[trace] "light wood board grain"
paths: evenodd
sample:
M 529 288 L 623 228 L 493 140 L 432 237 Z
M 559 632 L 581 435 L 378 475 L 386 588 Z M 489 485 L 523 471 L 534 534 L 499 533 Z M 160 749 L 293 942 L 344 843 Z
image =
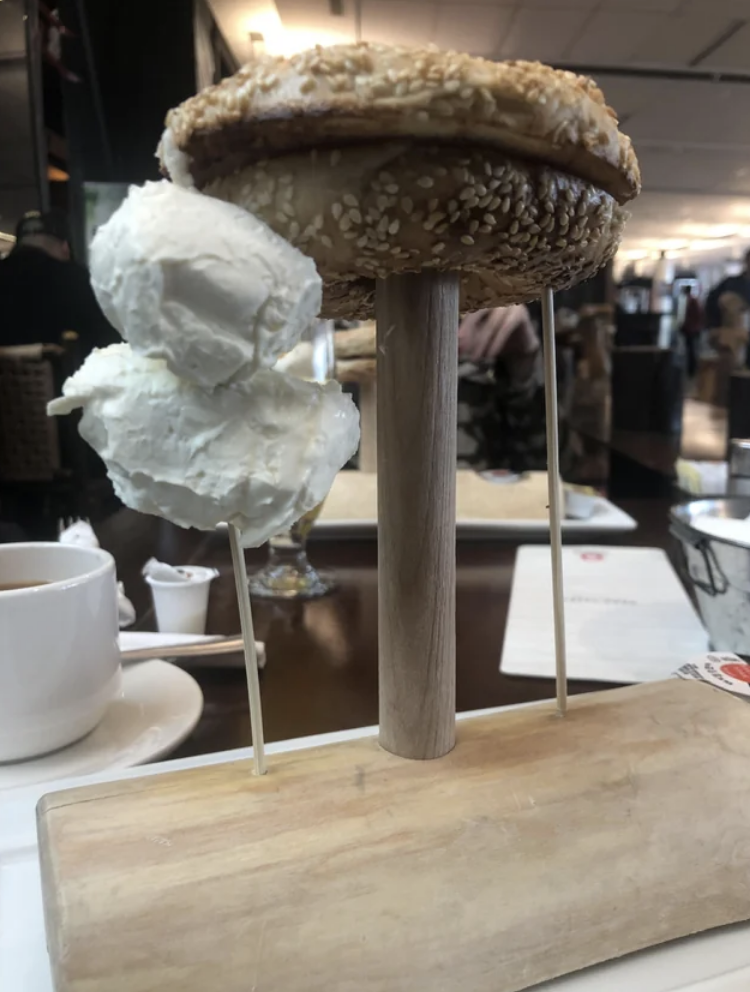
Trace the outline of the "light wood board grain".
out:
M 573 698 L 566 719 L 555 717 L 553 704 L 460 722 L 456 749 L 438 762 L 412 762 L 394 757 L 370 739 L 274 756 L 267 776 L 254 778 L 244 762 L 95 786 L 46 796 L 38 811 L 48 940 L 58 992 L 361 992 L 509 992 L 665 941 L 746 918 L 750 913 L 750 710 L 745 702 L 700 684 L 674 680 Z

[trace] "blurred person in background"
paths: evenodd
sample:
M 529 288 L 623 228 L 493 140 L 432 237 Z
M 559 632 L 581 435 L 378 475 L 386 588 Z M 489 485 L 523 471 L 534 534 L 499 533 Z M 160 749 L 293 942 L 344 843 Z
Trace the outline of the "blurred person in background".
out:
M 17 226 L 15 247 L 0 263 L 0 346 L 43 344 L 61 344 L 64 331 L 76 331 L 81 359 L 86 357 L 92 349 L 121 341 L 120 337 L 105 318 L 95 298 L 86 269 L 72 259 L 67 225 L 64 213 L 57 211 L 42 213 L 35 211 L 26 214 Z
M 687 376 L 691 380 L 695 378 L 697 370 L 698 353 L 701 335 L 705 325 L 705 317 L 701 303 L 693 293 L 691 285 L 685 285 L 682 291 L 684 296 L 682 318 L 680 326 L 680 332 L 685 343 Z
M 707 296 L 705 307 L 705 326 L 709 331 L 723 326 L 723 317 L 720 300 L 723 295 L 728 293 L 735 294 L 743 299 L 750 308 L 750 249 L 745 253 L 743 271 L 737 275 L 727 277 L 714 287 Z M 746 358 L 746 364 L 750 364 L 750 353 Z
M 515 472 L 547 469 L 544 377 L 541 338 L 527 306 L 521 305 L 477 311 L 464 317 L 459 328 L 458 449 L 458 467 L 470 467 L 478 471 L 504 469 Z M 561 469 L 563 473 L 569 468 L 571 457 L 569 432 L 564 402 L 559 408 Z M 568 392 L 567 388 L 559 388 L 561 398 Z

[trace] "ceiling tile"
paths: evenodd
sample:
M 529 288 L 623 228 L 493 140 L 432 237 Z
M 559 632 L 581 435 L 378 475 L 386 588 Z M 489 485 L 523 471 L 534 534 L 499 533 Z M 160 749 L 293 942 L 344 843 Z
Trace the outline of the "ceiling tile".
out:
M 391 44 L 412 45 L 425 45 L 434 42 L 437 16 L 437 4 L 433 2 L 417 2 L 417 0 L 362 0 L 362 40 Z
M 435 42 L 440 48 L 462 51 L 475 55 L 490 56 L 495 54 L 508 29 L 515 9 L 511 6 L 491 5 L 476 3 L 465 3 L 460 6 L 442 4 L 438 10 Z
M 731 24 L 731 19 L 721 14 L 716 15 L 704 9 L 699 13 L 695 12 L 670 18 L 659 28 L 644 38 L 634 53 L 634 61 L 657 65 L 686 66 Z
M 746 24 L 746 26 L 737 31 L 728 41 L 712 52 L 708 57 L 701 61 L 700 68 L 711 68 L 729 70 L 750 70 L 750 24 Z M 748 14 L 750 14 L 750 0 L 748 0 Z
M 733 84 L 686 81 L 653 83 L 653 99 L 638 109 L 628 121 L 627 126 L 636 146 L 639 139 L 645 139 L 702 145 L 725 146 L 750 145 L 750 87 L 740 84 Z M 686 158 L 692 158 L 692 152 Z
M 560 61 L 566 48 L 579 34 L 589 15 L 586 10 L 536 9 L 519 9 L 499 50 L 499 55 L 503 58 L 517 58 L 550 62 Z
M 678 12 L 684 0 L 601 0 L 600 6 L 602 10 L 613 9 L 617 9 L 624 10 L 628 12 L 637 12 L 641 11 L 656 13 L 673 13 Z
M 668 14 L 639 12 L 627 13 L 614 10 L 607 10 L 596 13 L 587 23 L 585 29 L 565 51 L 564 55 L 565 61 L 593 64 L 626 64 L 632 61 L 634 54 L 649 36 L 655 32 L 663 30 L 668 19 Z
M 684 0 L 679 12 L 684 15 L 701 14 L 709 14 L 715 16 L 720 16 L 744 18 L 748 16 L 748 0 Z
M 593 11 L 599 3 L 599 0 L 518 0 L 518 6 L 524 10 L 529 9 L 537 10 L 542 9 L 583 10 Z

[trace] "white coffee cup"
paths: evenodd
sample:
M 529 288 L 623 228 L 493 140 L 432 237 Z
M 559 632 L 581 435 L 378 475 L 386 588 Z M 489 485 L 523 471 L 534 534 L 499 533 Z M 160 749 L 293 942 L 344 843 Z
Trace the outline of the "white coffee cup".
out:
M 39 542 L 0 545 L 0 762 L 28 758 L 61 748 L 87 735 L 101 720 L 120 687 L 121 674 L 118 641 L 118 616 L 115 565 L 112 555 L 100 549 L 53 543 Z

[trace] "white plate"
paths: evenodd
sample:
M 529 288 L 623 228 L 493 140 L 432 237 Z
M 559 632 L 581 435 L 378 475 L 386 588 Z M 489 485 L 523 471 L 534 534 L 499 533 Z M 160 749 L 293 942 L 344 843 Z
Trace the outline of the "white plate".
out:
M 53 992 L 46 949 L 35 821 L 35 806 L 41 796 L 50 789 L 38 786 L 12 793 L 0 799 L 0 989 L 16 992 Z M 741 924 L 678 941 L 620 959 L 537 987 L 537 992 L 675 992 L 748 992 L 750 985 L 750 924 Z M 99 774 L 95 780 L 126 779 L 250 758 L 252 749 L 244 749 L 185 759 L 111 775 Z M 268 745 L 267 755 L 364 737 L 376 733 L 376 728 L 363 728 Z M 69 788 L 81 782 L 57 783 L 56 788 Z M 460 714 L 460 719 L 477 714 Z
M 493 478 L 460 469 L 456 476 L 456 522 L 459 535 L 464 538 L 529 536 L 544 539 L 549 535 L 547 472 L 530 472 L 511 481 L 504 477 Z M 354 471 L 343 471 L 338 474 L 311 533 L 313 537 L 375 536 L 377 525 L 377 474 Z M 562 524 L 563 533 L 568 537 L 590 537 L 596 533 L 613 533 L 629 531 L 637 527 L 635 520 L 604 498 L 577 493 L 576 498 L 578 509 L 587 508 L 591 514 L 585 519 L 565 519 Z
M 638 524 L 630 515 L 602 497 L 595 497 L 591 516 L 585 520 L 565 519 L 561 522 L 564 537 L 590 539 L 596 534 L 623 533 L 635 530 Z M 459 538 L 476 539 L 489 536 L 515 538 L 522 537 L 546 539 L 549 535 L 549 520 L 510 519 L 502 520 L 457 518 L 456 525 Z M 311 538 L 376 536 L 377 519 L 319 519 L 310 533 Z
M 100 724 L 85 738 L 55 753 L 26 761 L 0 765 L 0 791 L 77 776 L 132 767 L 155 759 L 169 752 L 190 734 L 200 718 L 203 707 L 203 696 L 197 682 L 186 672 L 164 661 L 154 660 L 123 667 L 122 695 L 112 703 Z

